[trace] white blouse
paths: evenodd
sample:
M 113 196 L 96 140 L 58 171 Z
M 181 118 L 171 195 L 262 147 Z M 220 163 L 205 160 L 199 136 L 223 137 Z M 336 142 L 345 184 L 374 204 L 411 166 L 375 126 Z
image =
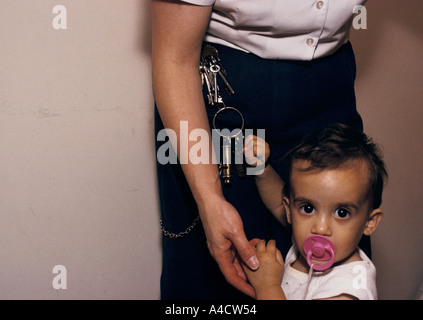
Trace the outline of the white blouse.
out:
M 363 5 L 368 0 L 181 0 L 185 2 L 198 5 L 213 5 L 213 10 L 205 40 L 210 42 L 224 45 L 247 52 L 251 52 L 265 59 L 279 59 L 310 60 L 328 55 L 334 52 L 349 40 L 349 33 L 355 12 L 357 12 L 356 6 Z

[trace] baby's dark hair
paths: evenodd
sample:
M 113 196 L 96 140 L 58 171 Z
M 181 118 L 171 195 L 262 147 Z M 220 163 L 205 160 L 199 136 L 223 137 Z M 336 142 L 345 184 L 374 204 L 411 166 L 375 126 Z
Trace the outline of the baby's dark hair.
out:
M 373 207 L 377 208 L 381 206 L 383 188 L 388 175 L 385 166 L 380 148 L 374 143 L 372 139 L 362 132 L 343 124 L 335 123 L 312 132 L 305 137 L 300 144 L 287 153 L 284 158 L 284 169 L 282 173 L 285 183 L 284 194 L 289 196 L 290 188 L 290 173 L 294 162 L 298 160 L 306 160 L 310 162 L 310 166 L 303 171 L 309 171 L 317 169 L 336 169 L 349 160 L 362 159 L 366 161 L 370 170 L 370 175 L 371 191 L 373 195 Z

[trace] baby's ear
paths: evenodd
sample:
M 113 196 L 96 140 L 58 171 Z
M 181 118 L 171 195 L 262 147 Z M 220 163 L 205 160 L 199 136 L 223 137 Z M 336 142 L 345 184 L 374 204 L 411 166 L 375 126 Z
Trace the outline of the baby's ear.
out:
M 291 214 L 289 204 L 289 198 L 285 196 L 283 198 L 283 204 L 285 209 L 286 217 L 287 220 L 290 225 L 291 223 Z
M 367 221 L 364 231 L 364 234 L 368 236 L 372 235 L 377 228 L 379 224 L 383 217 L 383 212 L 379 207 L 378 209 L 374 209 L 370 214 Z

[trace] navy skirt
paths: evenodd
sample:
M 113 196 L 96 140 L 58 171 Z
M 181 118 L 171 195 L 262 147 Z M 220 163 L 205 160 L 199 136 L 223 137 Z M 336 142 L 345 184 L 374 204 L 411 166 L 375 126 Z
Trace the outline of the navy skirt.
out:
M 356 73 L 355 59 L 351 43 L 346 43 L 333 55 L 308 62 L 301 61 L 269 60 L 262 59 L 254 55 L 219 45 L 212 44 L 218 51 L 229 82 L 235 91 L 235 95 L 229 96 L 221 89 L 225 104 L 240 110 L 245 118 L 245 129 L 265 129 L 265 137 L 270 146 L 272 160 L 280 158 L 300 141 L 304 135 L 315 129 L 337 122 L 349 124 L 362 131 L 362 120 L 357 112 L 354 85 Z M 249 299 L 227 283 L 208 250 L 202 225 L 200 220 L 189 234 L 181 238 L 172 238 L 162 235 L 162 260 L 161 299 Z M 240 180 L 235 173 L 231 186 L 222 186 L 225 197 L 238 211 L 242 218 L 247 238 L 275 239 L 284 257 L 292 244 L 290 230 L 284 229 L 265 208 L 257 191 L 253 176 L 247 176 Z M 181 168 L 178 164 L 163 164 L 157 163 L 159 195 L 162 223 L 164 228 L 170 233 L 178 233 L 186 230 L 198 215 L 198 210 Z M 156 108 L 155 121 L 156 136 L 163 127 Z M 211 125 L 216 108 L 206 107 Z M 361 246 L 370 255 L 369 242 L 367 238 Z M 227 123 L 228 127 L 239 127 L 239 118 L 235 117 L 233 124 Z M 164 143 L 156 140 L 157 150 Z

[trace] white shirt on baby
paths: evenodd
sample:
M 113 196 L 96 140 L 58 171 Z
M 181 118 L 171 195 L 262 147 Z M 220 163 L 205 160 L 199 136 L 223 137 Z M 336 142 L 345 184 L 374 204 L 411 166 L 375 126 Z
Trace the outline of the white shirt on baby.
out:
M 298 249 L 294 244 L 289 251 L 285 260 L 285 270 L 281 285 L 287 300 L 306 300 L 330 298 L 344 294 L 350 295 L 360 300 L 377 300 L 376 277 L 376 269 L 374 265 L 362 250 L 358 248 L 359 255 L 362 261 L 356 261 L 336 266 L 322 272 L 314 271 L 310 280 L 308 274 L 295 269 L 290 265 L 297 259 L 298 253 Z
M 354 15 L 367 0 L 254 0 L 181 0 L 184 2 L 204 6 L 213 5 L 213 10 L 205 39 L 210 42 L 224 45 L 244 51 L 253 53 L 263 58 L 270 59 L 310 60 L 328 55 L 335 52 L 338 48 L 349 40 L 349 33 Z

